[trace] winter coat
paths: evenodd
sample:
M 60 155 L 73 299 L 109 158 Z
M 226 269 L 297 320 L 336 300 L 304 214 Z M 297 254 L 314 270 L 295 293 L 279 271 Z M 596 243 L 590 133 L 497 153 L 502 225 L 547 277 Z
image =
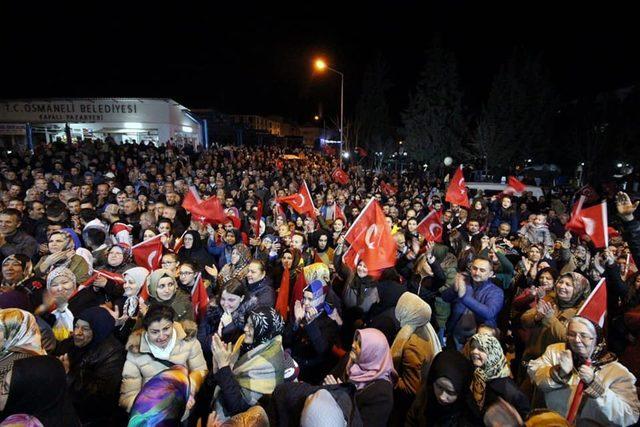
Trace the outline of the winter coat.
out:
M 250 299 L 247 303 L 246 311 L 248 312 L 257 307 L 275 307 L 275 292 L 273 288 L 271 278 L 266 275 L 263 279 L 258 282 L 252 284 L 246 283 Z
M 326 312 L 323 311 L 317 318 L 310 323 L 298 326 L 293 322 L 289 322 L 286 327 L 283 337 L 283 345 L 285 349 L 291 349 L 291 355 L 299 365 L 300 369 L 300 380 L 312 383 L 319 383 L 333 366 L 335 361 L 332 355 L 332 349 L 336 341 L 338 333 L 338 326 L 336 322 L 327 316 Z
M 635 385 L 636 379 L 625 366 L 616 361 L 602 365 L 596 371 L 596 376 L 593 382 L 584 389 L 582 404 L 576 418 L 576 426 L 609 426 L 613 425 L 626 426 L 632 425 L 638 421 L 640 413 L 640 405 Z M 551 369 L 559 364 L 561 352 L 566 349 L 566 343 L 558 343 L 549 346 L 541 357 L 530 362 L 528 366 L 528 373 L 532 381 L 544 395 L 547 407 L 566 417 L 572 398 L 580 379 L 575 369 L 565 385 L 555 381 Z
M 523 362 L 540 357 L 549 345 L 561 342 L 565 342 L 568 322 L 570 319 L 576 316 L 579 307 L 572 307 L 564 309 L 560 309 L 554 303 L 555 312 L 554 316 L 548 317 L 544 317 L 538 322 L 535 318 L 537 311 L 535 307 L 528 310 L 521 316 L 521 323 L 524 328 L 533 329 L 533 330 L 523 355 Z M 544 299 L 549 301 L 549 297 Z
M 113 417 L 117 410 L 117 401 L 119 394 L 125 357 L 124 346 L 112 335 L 96 347 L 78 355 L 78 360 L 74 360 L 74 352 L 70 354 L 71 365 L 67 378 L 70 396 L 82 423 L 89 423 L 93 426 L 102 425 L 106 426 L 113 425 Z
M 167 366 L 154 358 L 148 345 L 143 338 L 144 329 L 139 329 L 132 333 L 126 345 L 127 355 L 122 374 L 122 383 L 120 391 L 120 406 L 130 411 L 136 397 L 145 383 L 158 373 L 168 369 Z M 197 392 L 207 374 L 208 370 L 199 341 L 195 338 L 197 329 L 195 323 L 190 321 L 174 322 L 176 334 L 176 343 L 170 354 L 169 361 L 174 364 L 185 366 L 188 370 L 192 389 Z

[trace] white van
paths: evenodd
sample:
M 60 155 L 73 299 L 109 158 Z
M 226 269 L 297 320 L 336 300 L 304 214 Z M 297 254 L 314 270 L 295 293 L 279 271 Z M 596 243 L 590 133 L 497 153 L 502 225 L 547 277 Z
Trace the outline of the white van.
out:
M 498 194 L 502 192 L 506 189 L 507 185 L 506 184 L 483 182 L 466 182 L 466 185 L 469 190 L 482 190 L 486 196 L 492 196 Z M 525 191 L 531 192 L 536 199 L 544 195 L 543 190 L 537 186 L 533 186 L 525 185 Z M 469 191 L 469 196 L 475 196 L 475 191 Z

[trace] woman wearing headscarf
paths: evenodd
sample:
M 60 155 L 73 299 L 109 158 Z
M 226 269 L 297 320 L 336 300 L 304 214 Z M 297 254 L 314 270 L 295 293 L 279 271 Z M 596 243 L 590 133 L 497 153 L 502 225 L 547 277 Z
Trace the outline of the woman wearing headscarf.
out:
M 154 271 L 149 275 L 147 284 L 148 288 L 149 299 L 147 303 L 140 308 L 145 315 L 146 305 L 160 305 L 172 308 L 176 315 L 175 321 L 190 320 L 195 320 L 193 307 L 188 295 L 183 291 L 179 289 L 175 278 L 167 269 L 159 269 Z
M 244 329 L 245 333 L 235 344 L 226 344 L 221 341 L 219 336 L 214 336 L 212 345 L 213 355 L 213 366 L 211 379 L 215 382 L 216 387 L 214 393 L 214 408 L 219 418 L 224 419 L 247 410 L 252 406 L 256 405 L 262 396 L 272 394 L 276 386 L 284 381 L 284 352 L 282 346 L 282 335 L 284 327 L 284 321 L 273 307 L 260 307 L 250 312 L 247 317 Z
M 113 336 L 115 321 L 111 314 L 103 307 L 91 307 L 83 311 L 74 319 L 73 344 L 68 354 L 60 356 L 66 371 L 70 397 L 75 407 L 79 418 L 83 424 L 94 426 L 110 426 L 116 424 L 115 417 L 118 409 L 117 404 L 121 381 L 122 370 L 125 360 L 124 346 Z
M 142 316 L 140 312 L 140 293 L 150 272 L 144 267 L 135 267 L 127 270 L 123 274 L 124 281 L 123 288 L 124 295 L 114 303 L 118 309 L 113 314 L 116 321 L 114 334 L 118 340 L 124 344 L 135 327 L 138 318 Z
M 559 277 L 555 285 L 555 292 L 551 293 L 539 300 L 535 307 L 525 312 L 521 318 L 522 327 L 532 331 L 523 355 L 523 361 L 527 362 L 540 356 L 549 345 L 565 341 L 568 321 L 576 315 L 582 303 L 590 291 L 590 286 L 587 278 L 578 273 L 566 273 Z
M 24 359 L 16 360 L 11 371 L 10 381 L 5 380 L 8 384 L 8 395 L 4 409 L 0 414 L 0 418 L 4 418 L 14 414 L 27 414 L 35 416 L 45 427 L 79 427 L 80 423 L 77 417 L 71 401 L 68 396 L 65 371 L 60 361 L 50 356 L 35 356 Z
M 179 426 L 185 413 L 190 394 L 189 371 L 184 367 L 177 364 L 170 368 L 159 373 L 144 384 L 133 405 L 129 421 L 128 427 L 143 427 L 161 425 L 174 425 Z
M 75 252 L 76 247 L 72 235 L 64 231 L 57 231 L 50 235 L 48 241 L 48 248 L 50 254 L 40 259 L 34 268 L 35 275 L 44 279 L 54 269 L 61 267 L 67 268 L 73 272 L 76 277 L 76 283 L 84 283 L 89 277 L 89 267 L 85 259 Z
M 196 402 L 194 398 L 208 372 L 200 344 L 196 338 L 196 324 L 191 321 L 174 322 L 175 313 L 171 307 L 160 305 L 150 306 L 142 322 L 143 327 L 132 333 L 126 346 L 127 352 L 127 357 L 123 368 L 119 402 L 120 406 L 130 411 L 137 396 L 146 382 L 159 373 L 175 365 L 180 365 L 188 368 L 190 383 L 190 397 L 186 408 L 190 410 Z
M 393 388 L 398 376 L 394 368 L 388 342 L 384 334 L 376 329 L 368 328 L 356 331 L 350 353 L 344 357 L 332 373 L 325 378 L 324 385 L 350 382 L 356 386 L 357 392 L 355 398 L 364 426 L 387 426 L 394 405 Z
M 394 418 L 401 421 L 409 408 L 421 384 L 423 372 L 427 372 L 430 364 L 433 359 L 442 349 L 439 339 L 430 322 L 432 312 L 430 306 L 415 294 L 406 291 L 399 299 L 395 311 L 396 317 L 400 324 L 401 328 L 396 337 L 391 348 L 394 365 L 399 377 L 395 387 L 395 397 L 396 405 Z
M 519 413 L 522 419 L 526 419 L 530 406 L 529 398 L 519 389 L 511 377 L 511 373 L 499 341 L 493 336 L 482 333 L 477 333 L 471 337 L 465 346 L 464 353 L 471 361 L 475 369 L 471 386 L 472 398 L 469 403 L 473 418 L 480 424 L 487 409 L 500 398 L 511 404 Z
M 640 405 L 635 385 L 636 378 L 618 361 L 616 356 L 608 351 L 603 332 L 599 326 L 586 318 L 575 316 L 569 322 L 566 335 L 566 341 L 550 345 L 541 357 L 528 363 L 528 373 L 532 381 L 544 395 L 547 407 L 567 417 L 575 396 L 579 394 L 579 383 L 583 382 L 581 398 L 574 421 L 576 426 L 607 425 L 630 426 L 638 421 L 640 413 Z
M 28 295 L 31 307 L 38 307 L 42 302 L 42 295 L 45 285 L 43 280 L 35 277 L 33 270 L 33 264 L 29 257 L 23 254 L 13 254 L 6 257 L 2 262 L 2 282 L 0 285 L 0 292 L 5 292 L 11 290 L 17 290 Z
M 69 269 L 65 267 L 59 267 L 52 270 L 47 276 L 47 289 L 48 293 L 43 304 L 36 311 L 36 313 L 42 313 L 43 318 L 50 323 L 57 341 L 60 342 L 65 340 L 71 336 L 73 330 L 74 320 L 74 314 L 79 312 L 86 307 L 77 307 L 72 308 L 70 301 L 78 292 L 76 280 L 76 275 Z
M 294 318 L 292 322 L 287 323 L 284 335 L 284 344 L 286 349 L 291 349 L 291 355 L 300 366 L 300 372 L 299 379 L 314 384 L 318 384 L 335 365 L 332 355 L 332 349 L 337 340 L 338 330 L 338 325 L 334 319 L 337 311 L 325 301 L 328 291 L 328 286 L 323 280 L 315 280 L 304 289 L 302 301 L 296 301 L 294 305 Z
M 293 294 L 297 280 L 302 275 L 301 254 L 299 250 L 287 248 L 283 251 L 278 264 L 273 269 L 273 283 L 278 286 L 277 289 L 278 291 L 275 306 L 276 310 L 286 319 L 290 316 L 292 309 Z
M 132 254 L 131 249 L 127 244 L 120 243 L 112 246 L 107 253 L 107 262 L 103 269 L 107 271 L 113 273 L 121 274 L 130 269 L 136 266 L 132 261 Z
M 317 262 L 322 262 L 328 266 L 333 266 L 334 250 L 331 246 L 332 242 L 332 238 L 329 232 L 322 229 L 318 231 L 317 238 L 314 244 L 314 260 Z
M 418 393 L 406 417 L 405 427 L 454 427 L 471 426 L 467 404 L 473 372 L 473 364 L 459 352 L 454 350 L 444 350 L 436 355 L 430 367 L 427 378 Z
M 198 338 L 202 346 L 205 357 L 208 361 L 211 360 L 211 342 L 213 335 L 217 335 L 221 338 L 222 342 L 229 343 L 235 343 L 243 333 L 247 311 L 247 303 L 250 298 L 246 286 L 243 282 L 236 279 L 231 279 L 223 290 L 216 296 L 216 305 L 209 305 L 205 319 L 198 325 Z
M 182 246 L 178 252 L 178 258 L 180 262 L 190 261 L 195 263 L 201 268 L 206 265 L 210 265 L 213 261 L 213 257 L 207 252 L 200 235 L 196 230 L 187 230 L 182 238 Z
M 235 278 L 241 280 L 245 278 L 247 273 L 248 267 L 251 260 L 251 253 L 249 248 L 243 243 L 238 243 L 232 248 L 230 262 L 225 265 L 220 271 L 217 278 L 219 287 L 222 288 L 230 278 Z
M 41 338 L 39 329 L 34 316 L 26 311 L 14 308 L 0 309 L 0 384 L 3 384 L 6 376 L 10 373 L 14 363 L 18 360 L 29 357 L 46 354 L 41 345 Z M 0 393 L 0 403 L 6 402 L 1 399 L 7 397 Z

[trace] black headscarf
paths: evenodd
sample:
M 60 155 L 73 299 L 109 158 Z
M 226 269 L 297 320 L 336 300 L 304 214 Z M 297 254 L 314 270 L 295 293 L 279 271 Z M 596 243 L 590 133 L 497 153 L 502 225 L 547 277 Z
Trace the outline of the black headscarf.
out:
M 113 331 L 115 327 L 115 319 L 110 315 L 106 309 L 98 306 L 94 306 L 84 310 L 77 316 L 75 320 L 83 320 L 90 324 L 93 335 L 92 341 L 88 345 L 87 347 L 92 348 L 96 347 L 106 340 Z
M 427 400 L 425 411 L 428 426 L 437 425 L 442 418 L 449 417 L 453 417 L 460 414 L 464 410 L 466 403 L 465 396 L 468 394 L 473 376 L 473 366 L 469 360 L 464 357 L 460 352 L 453 350 L 444 350 L 436 355 L 430 367 L 426 384 Z M 436 397 L 433 389 L 433 385 L 437 379 L 443 377 L 447 378 L 453 386 L 457 394 L 457 400 L 449 405 L 441 405 Z
M 2 416 L 8 416 L 13 414 L 24 413 L 32 415 L 38 418 L 45 427 L 72 427 L 80 425 L 73 407 L 67 393 L 66 374 L 60 361 L 50 356 L 35 356 L 15 361 L 13 368 L 8 400 Z
M 254 334 L 253 341 L 246 350 L 249 350 L 270 340 L 283 333 L 284 327 L 284 321 L 278 312 L 273 307 L 259 307 L 250 312 L 247 317 L 247 321 L 251 319 L 254 329 Z

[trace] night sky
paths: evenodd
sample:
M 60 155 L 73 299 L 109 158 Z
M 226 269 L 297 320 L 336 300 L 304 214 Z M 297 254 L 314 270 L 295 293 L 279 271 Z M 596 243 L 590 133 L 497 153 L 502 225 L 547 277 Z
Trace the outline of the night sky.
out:
M 583 1 L 559 7 L 557 2 L 442 1 L 436 2 L 402 1 L 380 2 L 296 2 L 287 7 L 279 2 L 241 3 L 228 8 L 220 2 L 205 6 L 176 1 L 171 7 L 152 5 L 132 8 L 132 3 L 100 2 L 100 9 L 76 8 L 22 3 L 2 12 L 0 47 L 3 56 L 0 98 L 63 97 L 170 97 L 190 108 L 212 107 L 226 113 L 273 114 L 304 122 L 309 120 L 323 103 L 326 117 L 337 113 L 340 78 L 334 74 L 314 75 L 311 66 L 313 56 L 323 54 L 335 68 L 345 72 L 346 116 L 352 114 L 362 87 L 361 78 L 366 65 L 380 53 L 388 64 L 393 87 L 388 96 L 394 122 L 399 123 L 399 114 L 405 106 L 426 59 L 425 52 L 435 34 L 441 35 L 445 46 L 457 55 L 465 100 L 472 109 L 480 105 L 487 95 L 494 73 L 508 58 L 516 45 L 542 55 L 556 89 L 563 100 L 636 84 L 640 75 L 640 25 L 629 7 L 615 7 L 612 2 L 600 3 L 608 9 L 585 8 Z

